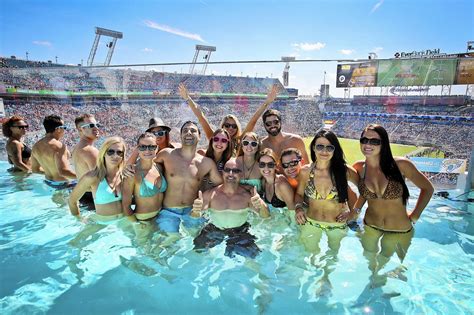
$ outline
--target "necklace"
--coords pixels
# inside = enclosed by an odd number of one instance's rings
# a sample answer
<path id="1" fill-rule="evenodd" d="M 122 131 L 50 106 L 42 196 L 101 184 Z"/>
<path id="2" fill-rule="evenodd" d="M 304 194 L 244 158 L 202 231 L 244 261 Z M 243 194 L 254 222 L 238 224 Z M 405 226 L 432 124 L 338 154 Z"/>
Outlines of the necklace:
<path id="1" fill-rule="evenodd" d="M 253 162 L 251 167 L 249 168 L 247 168 L 246 164 L 245 166 L 245 162 L 243 163 L 244 165 L 243 176 L 244 174 L 244 179 L 248 180 L 251 174 L 256 163 L 256 160 L 253 161 L 255 162 Z M 249 171 L 248 175 L 246 177 L 245 173 L 246 175 L 246 169 L 250 170 Z"/>

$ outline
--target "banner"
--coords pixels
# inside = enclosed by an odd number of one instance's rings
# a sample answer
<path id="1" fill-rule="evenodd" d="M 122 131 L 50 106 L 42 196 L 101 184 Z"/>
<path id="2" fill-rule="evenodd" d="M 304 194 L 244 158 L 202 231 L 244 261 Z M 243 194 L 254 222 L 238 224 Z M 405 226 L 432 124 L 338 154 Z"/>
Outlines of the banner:
<path id="1" fill-rule="evenodd" d="M 456 76 L 455 80 L 455 84 L 474 84 L 474 58 L 460 58 L 458 64 Z"/>
<path id="2" fill-rule="evenodd" d="M 466 160 L 460 159 L 445 159 L 437 158 L 415 157 L 411 157 L 410 159 L 416 166 L 419 170 L 424 172 L 441 173 L 455 173 L 460 174 L 466 172 Z"/>
<path id="3" fill-rule="evenodd" d="M 373 61 L 373 62 L 358 63 L 348 64 L 339 64 L 337 67 L 337 78 L 336 87 L 370 87 L 376 85 L 377 62 Z"/>

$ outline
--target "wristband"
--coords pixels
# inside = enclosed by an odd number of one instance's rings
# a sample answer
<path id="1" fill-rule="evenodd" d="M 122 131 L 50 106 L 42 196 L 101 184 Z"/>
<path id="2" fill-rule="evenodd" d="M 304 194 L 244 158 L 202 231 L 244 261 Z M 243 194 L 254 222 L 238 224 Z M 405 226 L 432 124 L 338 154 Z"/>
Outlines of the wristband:
<path id="1" fill-rule="evenodd" d="M 358 214 L 362 213 L 361 212 L 361 208 L 353 208 L 354 211 Z"/>

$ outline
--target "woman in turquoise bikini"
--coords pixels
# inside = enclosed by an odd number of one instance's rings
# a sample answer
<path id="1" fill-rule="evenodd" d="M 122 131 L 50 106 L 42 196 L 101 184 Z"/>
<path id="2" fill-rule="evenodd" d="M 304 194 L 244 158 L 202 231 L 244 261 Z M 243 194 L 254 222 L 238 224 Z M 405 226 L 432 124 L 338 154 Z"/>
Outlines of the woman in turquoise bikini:
<path id="1" fill-rule="evenodd" d="M 242 138 L 241 145 L 238 152 L 237 162 L 241 165 L 243 170 L 242 177 L 240 181 L 240 184 L 249 186 L 253 186 L 257 188 L 257 192 L 261 190 L 261 184 L 260 180 L 262 177 L 258 165 L 258 156 L 261 146 L 261 142 L 256 133 L 252 132 L 246 132 Z"/>

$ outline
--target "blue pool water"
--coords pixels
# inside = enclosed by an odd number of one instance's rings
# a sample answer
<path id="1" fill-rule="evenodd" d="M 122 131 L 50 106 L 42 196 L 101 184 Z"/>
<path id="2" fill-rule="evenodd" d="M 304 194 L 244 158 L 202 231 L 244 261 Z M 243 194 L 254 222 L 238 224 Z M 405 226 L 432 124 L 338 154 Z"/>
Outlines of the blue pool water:
<path id="1" fill-rule="evenodd" d="M 416 227 L 416 233 L 403 265 L 407 269 L 398 276 L 389 276 L 384 286 L 369 286 L 370 273 L 355 231 L 350 231 L 343 241 L 336 260 L 327 254 L 323 237 L 322 252 L 317 255 L 307 254 L 297 240 L 296 228 L 284 214 L 277 213 L 267 220 L 251 218 L 252 232 L 258 238 L 257 243 L 262 251 L 254 261 L 238 256 L 231 258 L 224 256 L 225 243 L 205 253 L 193 252 L 192 238 L 185 230 L 179 240 L 168 246 L 163 246 L 163 238 L 158 232 L 145 241 L 136 239 L 130 226 L 124 224 L 101 226 L 81 223 L 70 215 L 66 204 L 67 192 L 54 192 L 42 182 L 41 175 L 32 175 L 25 178 L 17 177 L 6 172 L 8 164 L 0 161 L 0 314 L 148 314 L 152 313 L 169 314 L 200 313 L 213 314 L 313 314 L 317 313 L 348 314 L 472 314 L 474 290 L 473 273 L 474 233 L 473 204 L 451 201 L 435 197 L 424 212 Z M 401 270 L 398 258 L 393 257 L 382 271 Z M 332 285 L 321 281 L 326 275 Z"/>

